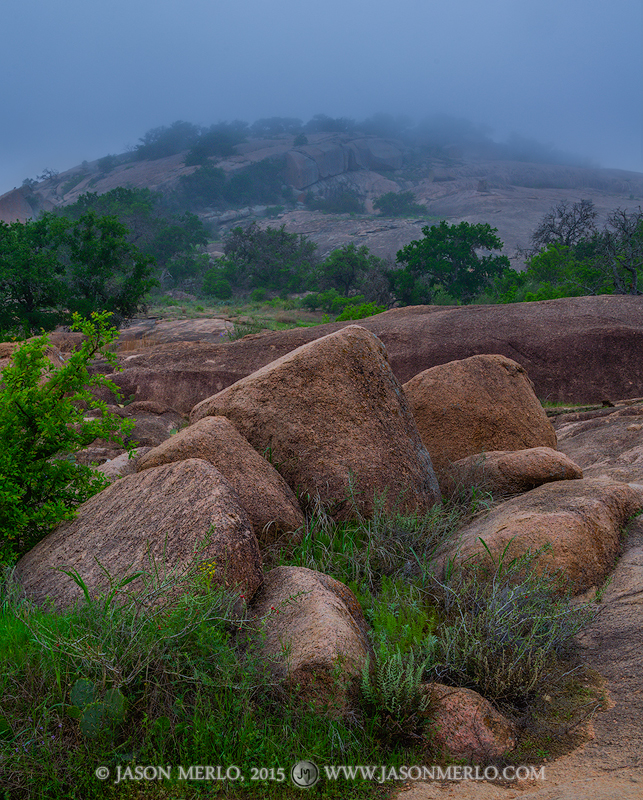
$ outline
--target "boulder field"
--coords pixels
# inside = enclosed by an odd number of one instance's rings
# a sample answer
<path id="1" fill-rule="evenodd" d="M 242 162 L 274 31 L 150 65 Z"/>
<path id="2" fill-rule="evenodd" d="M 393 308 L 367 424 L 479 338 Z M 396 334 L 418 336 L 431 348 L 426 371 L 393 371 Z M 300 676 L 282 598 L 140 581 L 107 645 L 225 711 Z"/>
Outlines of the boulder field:
<path id="1" fill-rule="evenodd" d="M 374 333 L 385 345 L 391 369 L 401 384 L 428 368 L 480 354 L 499 354 L 518 362 L 530 377 L 537 397 L 544 401 L 594 403 L 643 395 L 643 297 L 605 295 L 596 297 L 580 297 L 519 304 L 464 306 L 419 306 L 394 309 L 360 322 L 360 326 Z M 302 345 L 352 324 L 339 322 L 320 326 L 249 335 L 233 343 L 173 342 L 124 352 L 118 360 L 125 371 L 110 376 L 122 389 L 125 396 L 139 400 L 153 399 L 187 414 L 194 405 Z"/>
<path id="2" fill-rule="evenodd" d="M 295 548 L 306 510 L 321 502 L 337 520 L 370 515 L 380 495 L 391 510 L 424 511 L 441 497 L 432 459 L 445 485 L 489 462 L 489 476 L 500 494 L 517 493 L 462 530 L 459 541 L 442 555 L 455 561 L 501 554 L 508 545 L 512 554 L 549 544 L 538 561 L 542 567 L 562 569 L 576 595 L 600 584 L 610 573 L 620 552 L 620 529 L 643 508 L 643 486 L 607 475 L 586 478 L 570 453 L 558 453 L 555 429 L 544 414 L 523 365 L 500 353 L 476 354 L 415 373 L 401 387 L 382 341 L 364 324 L 354 324 L 314 337 L 192 407 L 189 426 L 138 455 L 134 466 L 124 463 L 125 477 L 112 470 L 113 483 L 81 506 L 77 518 L 58 527 L 20 560 L 15 571 L 29 598 L 63 607 L 82 599 L 81 590 L 63 570 L 78 572 L 92 594 L 106 588 L 105 567 L 113 576 L 144 568 L 151 558 L 167 558 L 170 569 L 184 569 L 200 541 L 208 542 L 200 556 L 215 582 L 241 594 L 248 606 L 249 636 L 258 629 L 256 642 L 277 680 L 313 687 L 326 708 L 339 713 L 351 702 L 346 682 L 337 696 L 327 696 L 328 678 L 338 663 L 345 664 L 346 679 L 359 675 L 371 653 L 367 625 L 355 595 L 345 586 L 320 572 L 281 566 L 264 574 L 261 550 L 283 534 Z M 514 727 L 477 694 L 437 685 L 426 685 L 433 695 L 442 747 L 454 756 L 477 759 L 497 758 L 515 745 Z M 581 436 L 610 422 L 620 430 L 626 420 L 626 451 L 639 457 L 634 433 L 640 438 L 637 405 L 591 419 L 560 419 L 557 424 L 561 441 L 577 440 L 585 471 L 594 476 L 599 455 Z M 157 383 L 162 394 L 131 405 L 142 414 L 166 415 L 168 383 Z M 446 312 L 406 308 L 405 323 Z M 239 342 L 245 348 L 255 342 L 263 353 L 266 335 Z M 153 361 L 163 348 L 143 355 Z M 630 477 L 621 463 L 619 478 Z"/>

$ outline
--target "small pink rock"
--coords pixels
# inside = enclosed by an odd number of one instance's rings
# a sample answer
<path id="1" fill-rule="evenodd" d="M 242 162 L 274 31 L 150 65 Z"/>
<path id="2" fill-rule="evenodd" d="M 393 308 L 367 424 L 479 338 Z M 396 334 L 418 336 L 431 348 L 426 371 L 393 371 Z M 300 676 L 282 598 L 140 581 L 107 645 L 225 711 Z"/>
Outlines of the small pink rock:
<path id="1" fill-rule="evenodd" d="M 432 693 L 436 708 L 434 712 L 434 735 L 437 743 L 453 757 L 481 761 L 497 759 L 516 746 L 516 733 L 514 725 L 506 718 L 492 707 L 490 703 L 476 692 L 465 688 L 455 688 L 436 683 L 426 685 L 428 689 Z"/>

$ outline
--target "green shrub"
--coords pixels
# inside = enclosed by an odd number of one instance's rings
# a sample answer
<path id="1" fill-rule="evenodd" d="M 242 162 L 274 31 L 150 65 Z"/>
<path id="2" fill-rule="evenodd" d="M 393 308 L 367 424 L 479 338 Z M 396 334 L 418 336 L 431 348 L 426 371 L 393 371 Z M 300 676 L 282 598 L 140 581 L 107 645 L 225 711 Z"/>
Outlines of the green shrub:
<path id="1" fill-rule="evenodd" d="M 377 306 L 374 302 L 369 303 L 351 304 L 345 306 L 344 310 L 336 319 L 336 321 L 358 320 L 373 316 L 383 312 L 387 309 L 383 306 Z"/>
<path id="2" fill-rule="evenodd" d="M 215 267 L 206 272 L 203 279 L 202 292 L 206 295 L 214 297 L 218 299 L 225 300 L 230 299 L 232 295 L 232 288 L 230 282 L 222 276 L 220 269 Z"/>
<path id="3" fill-rule="evenodd" d="M 34 545 L 58 523 L 74 516 L 76 506 L 104 487 L 107 479 L 90 467 L 75 463 L 73 453 L 97 439 L 111 438 L 122 444 L 124 435 L 133 424 L 107 412 L 106 404 L 96 399 L 88 389 L 93 386 L 106 386 L 114 390 L 116 386 L 102 375 L 89 373 L 88 366 L 94 355 L 101 354 L 115 364 L 115 356 L 106 349 L 119 333 L 107 325 L 109 314 L 94 314 L 90 321 L 81 322 L 76 314 L 73 327 L 85 334 L 85 339 L 62 366 L 53 366 L 47 358 L 48 337 L 44 336 L 25 342 L 14 351 L 10 364 L 3 370 L 0 391 L 0 561 L 10 562 Z M 101 410 L 101 415 L 95 419 L 86 419 L 86 408 Z"/>
<path id="4" fill-rule="evenodd" d="M 356 192 L 349 190 L 335 191 L 325 198 L 314 196 L 310 191 L 306 196 L 305 203 L 310 209 L 330 213 L 340 214 L 345 213 L 364 213 L 364 204 Z"/>
<path id="5" fill-rule="evenodd" d="M 564 577 L 539 568 L 537 562 L 542 549 L 509 560 L 505 552 L 490 566 L 486 563 L 467 564 L 452 571 L 443 582 L 436 582 L 436 598 L 444 610 L 445 622 L 440 632 L 434 675 L 440 680 L 474 689 L 489 699 L 521 705 L 561 673 L 558 667 L 559 658 L 569 655 L 574 645 L 574 636 L 596 616 L 597 608 L 589 604 L 571 606 L 569 594 L 563 591 Z"/>
<path id="6" fill-rule="evenodd" d="M 423 216 L 427 214 L 427 207 L 416 203 L 414 194 L 410 191 L 405 192 L 390 192 L 383 195 L 376 199 L 373 204 L 374 208 L 378 210 L 385 216 L 397 217 L 398 216 Z"/>
<path id="7" fill-rule="evenodd" d="M 142 588 L 133 589 L 124 576 L 110 576 L 112 588 L 62 613 L 44 612 L 24 600 L 7 582 L 0 626 L 0 784 L 11 796 L 79 800 L 113 797 L 117 766 L 134 768 L 136 764 L 239 764 L 246 779 L 233 790 L 259 797 L 283 798 L 285 786 L 276 781 L 250 781 L 252 768 L 282 769 L 286 773 L 304 754 L 318 763 L 404 763 L 401 750 L 385 750 L 376 741 L 371 720 L 323 716 L 276 683 L 268 665 L 244 634 L 243 603 L 238 594 L 209 587 L 201 569 L 202 549 L 198 547 L 186 569 L 169 571 L 164 563 L 148 563 L 141 571 Z M 157 786 L 162 796 L 192 798 L 194 787 L 178 779 L 175 768 L 170 781 Z M 325 788 L 325 798 L 365 797 L 345 781 L 332 781 Z M 102 783 L 95 778 L 96 765 L 108 765 L 111 777 Z M 81 715 L 93 705 L 104 704 L 88 714 L 84 726 Z"/>
<path id="8" fill-rule="evenodd" d="M 361 691 L 362 702 L 366 708 L 367 712 L 377 720 L 380 736 L 389 741 L 421 741 L 427 722 L 427 714 L 431 701 L 431 695 L 423 686 L 423 676 L 431 660 L 431 655 L 419 656 L 417 660 L 414 650 L 404 655 L 398 650 L 391 654 L 377 653 L 373 663 L 367 662 L 362 672 Z"/>

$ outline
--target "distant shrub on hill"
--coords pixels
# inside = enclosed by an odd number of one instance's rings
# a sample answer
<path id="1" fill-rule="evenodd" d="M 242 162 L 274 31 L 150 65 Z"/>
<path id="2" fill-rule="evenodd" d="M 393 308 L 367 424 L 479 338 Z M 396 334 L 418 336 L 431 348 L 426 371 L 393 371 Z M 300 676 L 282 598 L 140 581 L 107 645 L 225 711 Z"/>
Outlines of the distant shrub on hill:
<path id="1" fill-rule="evenodd" d="M 374 201 L 373 206 L 385 216 L 399 217 L 408 216 L 423 216 L 427 214 L 427 207 L 416 203 L 415 195 L 410 191 L 405 192 L 390 192 L 382 195 Z"/>

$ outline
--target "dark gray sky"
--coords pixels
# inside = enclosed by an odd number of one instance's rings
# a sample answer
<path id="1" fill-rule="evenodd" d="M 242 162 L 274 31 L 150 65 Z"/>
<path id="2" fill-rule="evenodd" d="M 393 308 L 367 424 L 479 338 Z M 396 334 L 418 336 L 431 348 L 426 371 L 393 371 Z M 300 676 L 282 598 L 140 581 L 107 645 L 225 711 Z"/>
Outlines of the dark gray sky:
<path id="1" fill-rule="evenodd" d="M 294 116 L 306 120 L 316 113 L 360 119 L 379 111 L 408 114 L 415 119 L 434 113 L 448 113 L 488 125 L 497 141 L 514 132 L 590 158 L 603 166 L 643 171 L 642 0 L 335 0 L 110 0 L 100 3 L 84 0 L 3 0 L 0 27 L 0 194 L 51 167 L 63 171 L 86 160 L 124 151 L 149 129 L 181 119 L 201 125 L 238 118 L 251 122 L 266 116 Z"/>

